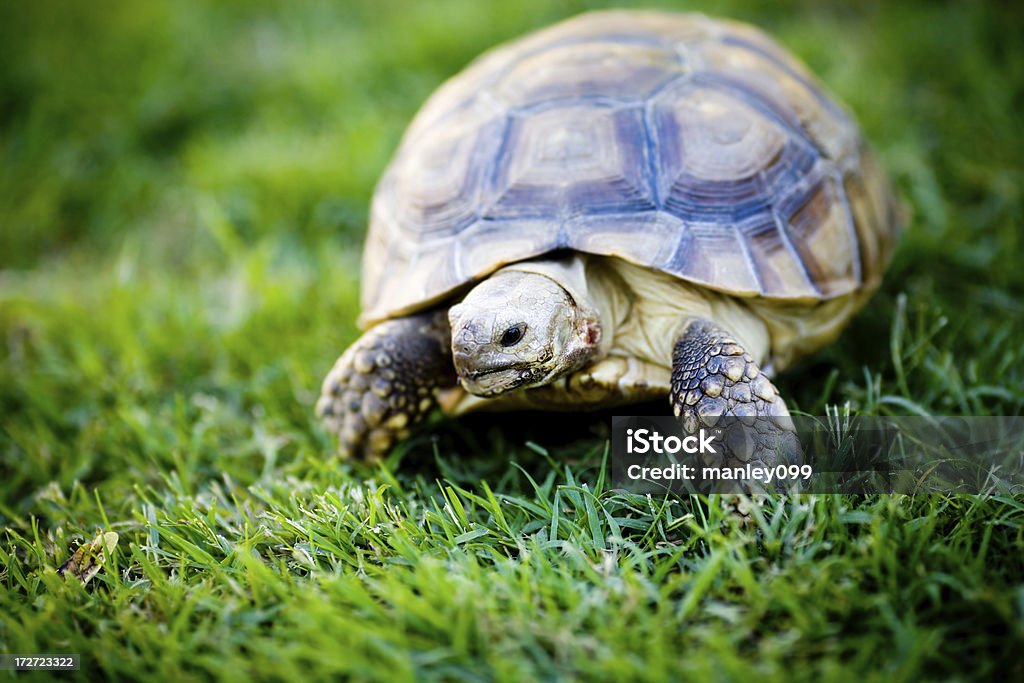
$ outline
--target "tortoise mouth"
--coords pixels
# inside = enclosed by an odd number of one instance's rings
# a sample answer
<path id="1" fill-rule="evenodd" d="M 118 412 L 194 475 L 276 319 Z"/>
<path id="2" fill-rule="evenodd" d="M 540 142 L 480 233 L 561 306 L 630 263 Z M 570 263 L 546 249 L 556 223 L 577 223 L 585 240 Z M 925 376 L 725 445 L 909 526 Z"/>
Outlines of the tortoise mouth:
<path id="1" fill-rule="evenodd" d="M 485 397 L 493 397 L 520 387 L 541 384 L 548 380 L 549 370 L 543 366 L 543 362 L 550 359 L 550 356 L 532 363 L 520 362 L 506 365 L 487 367 L 476 370 L 458 373 L 460 382 L 465 389 L 476 396 Z"/>

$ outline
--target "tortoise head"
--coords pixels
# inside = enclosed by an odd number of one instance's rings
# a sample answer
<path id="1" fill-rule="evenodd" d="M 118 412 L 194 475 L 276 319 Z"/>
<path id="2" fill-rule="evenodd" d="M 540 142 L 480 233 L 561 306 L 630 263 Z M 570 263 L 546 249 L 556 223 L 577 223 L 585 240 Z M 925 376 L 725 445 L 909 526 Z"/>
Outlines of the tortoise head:
<path id="1" fill-rule="evenodd" d="M 601 336 L 598 321 L 583 310 L 565 288 L 550 278 L 536 273 L 501 271 L 480 283 L 458 304 L 448 311 L 452 334 L 452 350 L 455 369 L 464 388 L 476 396 L 493 397 L 514 389 L 544 385 L 581 367 L 593 356 Z"/>

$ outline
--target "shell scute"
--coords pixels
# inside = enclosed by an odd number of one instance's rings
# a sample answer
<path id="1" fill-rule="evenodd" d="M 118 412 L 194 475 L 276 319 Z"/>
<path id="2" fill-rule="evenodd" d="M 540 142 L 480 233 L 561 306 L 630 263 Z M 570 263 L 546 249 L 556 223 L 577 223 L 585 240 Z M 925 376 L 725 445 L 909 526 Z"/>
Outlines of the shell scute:
<path id="1" fill-rule="evenodd" d="M 526 253 L 543 253 L 566 247 L 557 230 L 552 230 L 550 219 L 540 217 L 532 220 L 525 218 L 517 219 L 511 228 L 500 220 L 481 220 L 468 227 L 455 238 L 458 271 L 465 277 L 472 278 L 481 276 L 494 269 L 496 263 L 503 265 L 520 259 L 515 255 Z M 501 251 L 496 253 L 493 246 L 498 242 L 502 245 Z"/>
<path id="2" fill-rule="evenodd" d="M 506 156 L 496 164 L 495 201 L 485 214 L 490 218 L 514 217 L 533 214 L 556 219 L 587 212 L 599 213 L 610 209 L 643 211 L 655 208 L 645 173 L 643 142 L 646 138 L 642 109 L 582 105 L 557 107 L 525 117 L 514 116 L 506 142 Z"/>
<path id="3" fill-rule="evenodd" d="M 398 223 L 412 234 L 405 239 L 421 239 L 421 235 L 439 231 L 447 233 L 476 219 L 479 212 L 479 194 L 489 166 L 484 160 L 495 155 L 506 120 L 484 106 L 477 105 L 461 109 L 448 118 L 448 125 L 435 127 L 419 144 L 410 147 L 403 160 L 382 182 L 382 192 L 395 191 L 402 199 L 393 203 Z M 466 129 L 475 132 L 467 136 Z"/>
<path id="4" fill-rule="evenodd" d="M 808 274 L 801 260 L 800 255 L 779 225 L 773 213 L 767 213 L 756 216 L 740 224 L 739 231 L 744 237 L 751 260 L 755 264 L 761 290 L 771 296 L 780 298 L 803 299 L 818 298 L 820 293 Z"/>
<path id="5" fill-rule="evenodd" d="M 842 193 L 831 176 L 825 176 L 782 202 L 782 211 L 792 211 L 786 218 L 786 228 L 790 243 L 794 246 L 809 277 L 824 297 L 830 297 L 837 292 L 848 291 L 860 283 L 860 261 L 858 253 L 859 247 L 855 231 Z"/>
<path id="6" fill-rule="evenodd" d="M 739 296 L 753 296 L 761 293 L 760 285 L 755 274 L 749 266 L 746 246 L 737 230 L 722 230 L 719 223 L 687 223 L 677 243 L 677 247 L 671 258 L 661 266 L 662 270 L 696 282 L 714 283 L 715 287 Z M 737 260 L 743 263 L 737 268 Z"/>
<path id="7" fill-rule="evenodd" d="M 791 59 L 781 57 L 778 50 L 768 51 L 763 45 L 753 44 L 746 39 L 733 37 L 702 44 L 699 49 L 701 63 L 716 77 L 738 89 L 755 94 L 760 102 L 769 107 L 788 123 L 798 127 L 811 139 L 824 156 L 830 159 L 840 159 L 857 149 L 857 130 L 844 110 L 826 97 L 810 76 Z"/>
<path id="8" fill-rule="evenodd" d="M 816 160 L 813 150 L 745 101 L 731 94 L 706 87 L 685 83 L 662 92 L 652 103 L 651 107 L 658 143 L 660 193 L 666 209 L 685 219 L 706 220 L 713 215 L 718 221 L 729 220 L 737 221 L 768 210 L 779 185 L 805 173 Z"/>
<path id="9" fill-rule="evenodd" d="M 512 109 L 525 108 L 552 101 L 586 98 L 610 98 L 625 103 L 641 103 L 668 80 L 674 78 L 680 66 L 679 54 L 662 46 L 631 43 L 616 44 L 610 48 L 607 42 L 587 43 L 573 42 L 542 51 L 523 59 L 510 69 L 493 91 L 495 97 Z"/>
<path id="10" fill-rule="evenodd" d="M 586 215 L 576 217 L 565 222 L 563 230 L 567 247 L 588 253 L 602 254 L 630 259 L 634 257 L 645 263 L 664 264 L 670 261 L 675 252 L 678 239 L 685 227 L 679 218 L 664 212 L 651 211 L 640 213 Z"/>

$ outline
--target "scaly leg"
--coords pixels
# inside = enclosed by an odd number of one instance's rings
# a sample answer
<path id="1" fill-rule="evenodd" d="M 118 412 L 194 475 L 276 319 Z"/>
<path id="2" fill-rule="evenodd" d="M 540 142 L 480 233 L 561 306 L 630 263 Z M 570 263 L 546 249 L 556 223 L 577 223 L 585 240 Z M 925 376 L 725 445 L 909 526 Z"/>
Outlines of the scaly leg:
<path id="1" fill-rule="evenodd" d="M 724 427 L 725 454 L 705 459 L 705 465 L 741 466 L 745 464 L 770 468 L 780 464 L 799 464 L 802 460 L 802 454 L 787 407 L 775 387 L 746 350 L 728 333 L 706 320 L 698 319 L 688 323 L 674 347 L 670 399 L 675 414 L 683 419 L 683 425 L 686 432 L 695 433 L 700 428 Z"/>
<path id="2" fill-rule="evenodd" d="M 382 457 L 395 443 L 408 435 L 415 424 L 423 419 L 436 405 L 439 391 L 457 385 L 452 361 L 447 311 L 436 311 L 380 323 L 368 331 L 343 353 L 325 379 L 316 409 L 331 431 L 338 433 L 341 454 L 371 459 Z"/>

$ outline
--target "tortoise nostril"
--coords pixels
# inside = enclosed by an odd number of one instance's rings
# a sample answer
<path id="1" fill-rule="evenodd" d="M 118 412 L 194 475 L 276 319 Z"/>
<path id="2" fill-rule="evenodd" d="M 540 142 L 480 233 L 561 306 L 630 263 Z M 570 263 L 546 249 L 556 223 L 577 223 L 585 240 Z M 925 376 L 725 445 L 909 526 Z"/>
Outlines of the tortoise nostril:
<path id="1" fill-rule="evenodd" d="M 453 354 L 464 357 L 469 355 L 475 345 L 475 341 L 474 336 L 467 326 L 458 332 L 453 338 L 452 343 L 452 348 Z"/>

